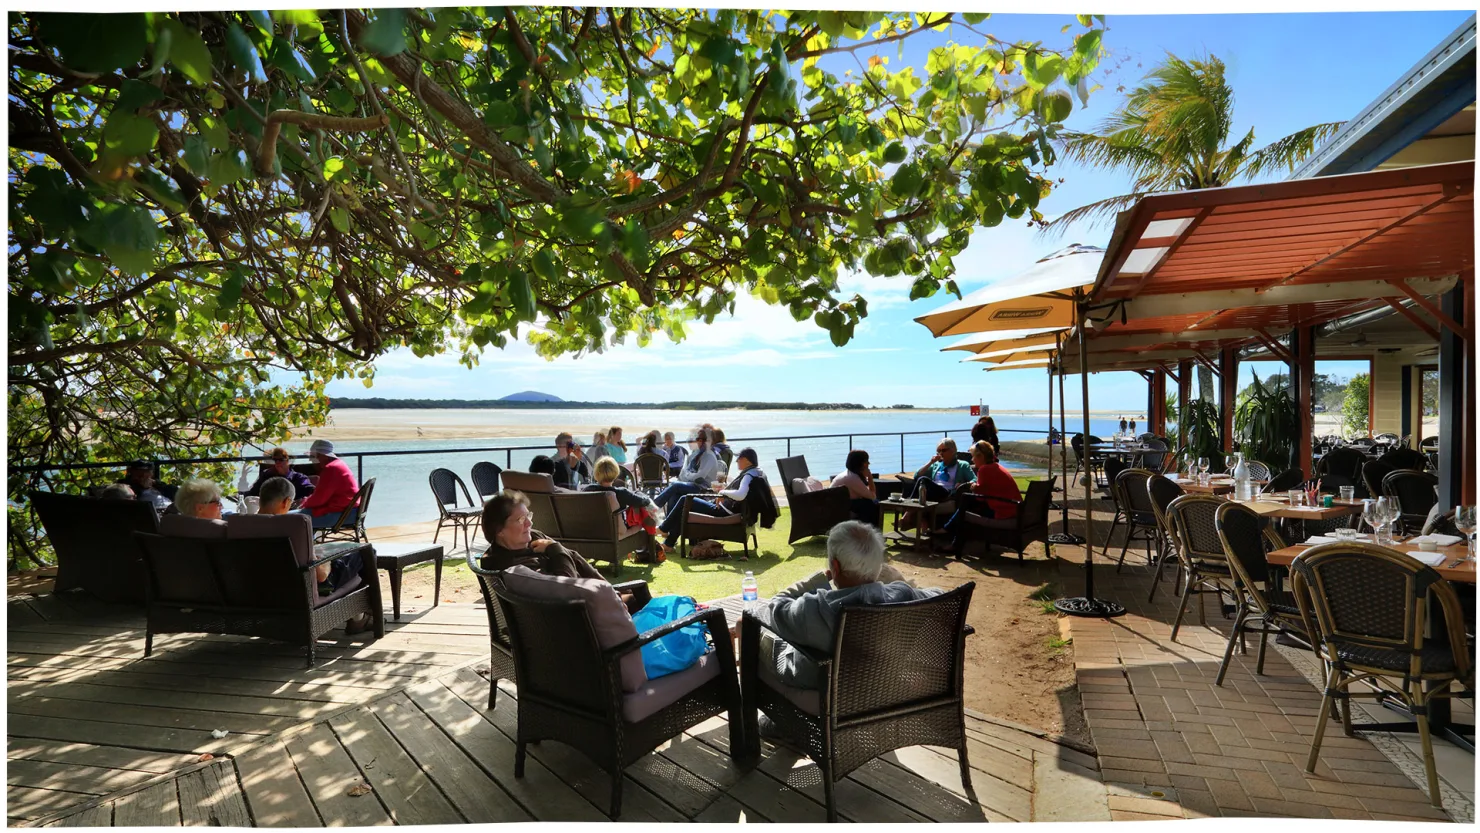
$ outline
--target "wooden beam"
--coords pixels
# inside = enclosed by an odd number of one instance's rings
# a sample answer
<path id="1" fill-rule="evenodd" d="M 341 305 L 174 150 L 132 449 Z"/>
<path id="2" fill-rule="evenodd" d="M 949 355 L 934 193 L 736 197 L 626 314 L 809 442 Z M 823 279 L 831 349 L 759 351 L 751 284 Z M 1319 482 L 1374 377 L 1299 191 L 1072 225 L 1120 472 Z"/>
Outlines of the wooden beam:
<path id="1" fill-rule="evenodd" d="M 1383 298 L 1385 302 L 1396 311 L 1406 317 L 1419 329 L 1437 342 L 1439 338 L 1439 331 L 1399 301 L 1391 298 Z"/>
<path id="2" fill-rule="evenodd" d="M 1281 345 L 1275 338 L 1262 328 L 1254 328 L 1267 348 L 1277 357 L 1284 361 L 1287 364 L 1294 364 L 1294 358 L 1291 352 Z"/>
<path id="3" fill-rule="evenodd" d="M 1435 318 L 1439 323 L 1464 340 L 1468 340 L 1466 329 L 1420 293 L 1417 292 L 1403 280 L 1399 279 L 1389 280 L 1389 283 L 1399 289 L 1419 306 Z"/>
<path id="4" fill-rule="evenodd" d="M 1220 411 L 1223 433 L 1223 442 L 1225 454 L 1232 454 L 1234 444 L 1234 412 L 1236 403 L 1238 374 L 1237 367 L 1237 348 L 1230 346 L 1222 349 L 1219 354 L 1219 363 L 1221 367 L 1220 380 Z"/>
<path id="5" fill-rule="evenodd" d="M 1168 365 L 1163 362 L 1156 362 L 1157 366 L 1168 376 L 1174 381 L 1180 383 L 1180 378 L 1177 373 L 1172 370 Z"/>
<path id="6" fill-rule="evenodd" d="M 1298 461 L 1292 461 L 1301 468 L 1307 480 L 1312 476 L 1313 462 L 1313 427 L 1312 386 L 1314 367 L 1314 335 L 1312 326 L 1299 327 L 1292 332 L 1292 359 L 1291 373 L 1296 383 L 1297 436 L 1295 445 Z"/>
<path id="7" fill-rule="evenodd" d="M 1402 214 L 1395 220 L 1371 232 L 1292 273 L 1255 291 L 1261 293 L 1276 286 L 1282 285 L 1331 260 L 1353 250 L 1449 201 L 1461 193 L 1461 189 L 1446 184 L 1442 195 L 1415 209 Z"/>
<path id="8" fill-rule="evenodd" d="M 1193 374 L 1192 369 L 1192 361 L 1188 359 L 1183 359 L 1178 361 L 1178 444 L 1179 450 L 1186 448 L 1188 441 L 1188 433 L 1185 421 L 1192 396 L 1191 386 Z"/>
<path id="9" fill-rule="evenodd" d="M 1214 376 L 1221 376 L 1221 372 L 1217 365 L 1210 360 L 1200 351 L 1194 351 L 1193 358 L 1206 367 L 1212 372 Z"/>
<path id="10" fill-rule="evenodd" d="M 1143 275 L 1139 281 L 1131 290 L 1129 297 L 1135 297 L 1144 288 L 1148 281 L 1158 273 L 1161 269 L 1193 234 L 1196 230 L 1211 213 L 1212 208 L 1203 208 L 1177 238 L 1172 242 L 1167 251 L 1149 271 Z"/>

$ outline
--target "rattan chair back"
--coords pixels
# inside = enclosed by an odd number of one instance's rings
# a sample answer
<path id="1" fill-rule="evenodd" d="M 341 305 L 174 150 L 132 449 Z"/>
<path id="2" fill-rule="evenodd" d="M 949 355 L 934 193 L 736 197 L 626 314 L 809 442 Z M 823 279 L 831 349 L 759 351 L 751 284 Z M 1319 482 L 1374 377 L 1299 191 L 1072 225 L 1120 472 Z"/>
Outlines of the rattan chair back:
<path id="1" fill-rule="evenodd" d="M 1245 464 L 1249 474 L 1250 478 L 1260 481 L 1268 481 L 1272 480 L 1272 472 L 1268 465 L 1262 462 L 1255 460 L 1246 460 Z"/>
<path id="2" fill-rule="evenodd" d="M 1148 480 L 1156 474 L 1145 469 L 1126 469 L 1118 474 L 1112 482 L 1112 488 L 1116 494 L 1117 504 L 1131 522 L 1153 527 L 1157 522 L 1155 511 L 1147 487 Z"/>
<path id="3" fill-rule="evenodd" d="M 144 604 L 146 578 L 138 547 L 133 538 L 133 532 L 157 533 L 158 515 L 151 502 L 136 500 L 104 499 L 38 491 L 29 493 L 28 499 L 55 553 L 57 571 L 54 587 L 56 593 L 81 587 L 105 602 Z"/>
<path id="4" fill-rule="evenodd" d="M 1316 468 L 1316 474 L 1319 478 L 1329 474 L 1340 475 L 1354 480 L 1360 477 L 1361 468 L 1370 458 L 1357 447 L 1351 446 L 1343 446 L 1331 450 L 1322 457 Z"/>
<path id="5" fill-rule="evenodd" d="M 1305 480 L 1303 470 L 1296 468 L 1290 468 L 1271 478 L 1261 491 L 1265 493 L 1271 493 L 1276 494 L 1296 488 Z"/>
<path id="6" fill-rule="evenodd" d="M 1270 610 L 1261 586 L 1270 578 L 1270 572 L 1266 554 L 1270 549 L 1284 546 L 1267 518 L 1263 518 L 1247 506 L 1234 502 L 1226 502 L 1218 507 L 1215 513 L 1215 526 L 1231 570 L 1236 580 L 1255 600 L 1257 609 L 1262 612 Z"/>
<path id="7" fill-rule="evenodd" d="M 1018 510 L 1020 529 L 1024 534 L 1030 536 L 1040 531 L 1046 533 L 1052 497 L 1053 483 L 1048 480 L 1034 480 L 1029 482 Z"/>
<path id="8" fill-rule="evenodd" d="M 1383 495 L 1382 486 L 1383 479 L 1388 474 L 1398 469 L 1382 458 L 1365 463 L 1362 469 L 1362 479 L 1367 495 L 1375 497 Z"/>
<path id="9" fill-rule="evenodd" d="M 436 468 L 429 474 L 429 484 L 438 505 L 439 514 L 445 517 L 448 508 L 475 506 L 465 484 L 455 472 L 445 468 Z M 463 500 L 459 503 L 458 494 L 460 490 Z"/>
<path id="10" fill-rule="evenodd" d="M 1420 451 L 1409 447 L 1406 444 L 1388 451 L 1378 459 L 1393 469 L 1413 469 L 1422 471 L 1427 468 L 1428 462 L 1427 456 Z"/>
<path id="11" fill-rule="evenodd" d="M 793 457 L 779 458 L 776 461 L 778 472 L 786 495 L 790 500 L 796 496 L 793 484 L 793 480 L 800 479 L 804 480 L 811 475 L 804 455 L 791 456 Z"/>
<path id="12" fill-rule="evenodd" d="M 1405 529 L 1414 530 L 1420 529 L 1426 521 L 1429 512 L 1437 502 L 1438 479 L 1434 474 L 1412 469 L 1399 469 L 1385 475 L 1382 482 L 1382 494 L 1397 500 L 1400 508 L 1402 525 Z"/>
<path id="13" fill-rule="evenodd" d="M 657 488 L 665 485 L 669 479 L 669 465 L 665 456 L 649 452 L 640 454 L 635 458 L 634 463 L 638 481 L 640 486 L 646 488 Z"/>
<path id="14" fill-rule="evenodd" d="M 367 541 L 366 522 L 371 499 L 376 483 L 376 478 L 370 478 L 361 484 L 359 490 L 345 509 L 341 511 L 333 526 L 319 533 L 319 541 L 340 539 L 359 541 Z"/>
<path id="15" fill-rule="evenodd" d="M 473 464 L 471 474 L 472 484 L 480 505 L 499 493 L 502 468 L 491 462 L 484 461 Z"/>
<path id="16" fill-rule="evenodd" d="M 1155 474 L 1147 479 L 1146 487 L 1157 523 L 1162 529 L 1170 535 L 1170 517 L 1168 513 L 1168 509 L 1172 502 L 1186 493 L 1179 484 L 1160 474 Z"/>
<path id="17" fill-rule="evenodd" d="M 514 660 L 521 699 L 528 696 L 591 715 L 608 714 L 621 695 L 620 682 L 616 677 L 616 663 L 606 663 L 584 600 L 550 600 L 530 598 L 510 590 L 499 575 L 479 575 L 480 582 L 489 585 L 502 611 Z"/>
<path id="18" fill-rule="evenodd" d="M 1120 473 L 1130 468 L 1129 464 L 1119 457 L 1110 457 L 1105 461 L 1104 470 L 1107 480 L 1111 484 L 1110 491 L 1110 496 L 1118 511 L 1123 511 L 1127 508 L 1121 502 L 1118 491 L 1114 485 Z"/>
<path id="19" fill-rule="evenodd" d="M 1163 440 L 1153 436 L 1143 440 L 1143 444 L 1152 450 L 1143 452 L 1140 458 L 1141 467 L 1153 472 L 1159 473 L 1164 470 L 1170 446 Z"/>
<path id="20" fill-rule="evenodd" d="M 1229 501 L 1219 496 L 1199 494 L 1186 494 L 1172 501 L 1167 510 L 1172 531 L 1177 537 L 1180 552 L 1185 559 L 1218 563 L 1227 562 L 1222 541 L 1219 537 L 1216 525 L 1216 515 L 1219 508 Z"/>
<path id="21" fill-rule="evenodd" d="M 1371 544 L 1343 542 L 1319 545 L 1306 550 L 1292 562 L 1295 595 L 1309 632 L 1319 633 L 1326 661 L 1348 668 L 1372 668 L 1402 673 L 1406 683 L 1424 675 L 1425 633 L 1429 615 L 1428 605 L 1436 601 L 1440 606 L 1450 648 L 1452 667 L 1459 679 L 1469 679 L 1472 661 L 1466 646 L 1465 621 L 1455 590 L 1432 568 L 1403 553 Z"/>

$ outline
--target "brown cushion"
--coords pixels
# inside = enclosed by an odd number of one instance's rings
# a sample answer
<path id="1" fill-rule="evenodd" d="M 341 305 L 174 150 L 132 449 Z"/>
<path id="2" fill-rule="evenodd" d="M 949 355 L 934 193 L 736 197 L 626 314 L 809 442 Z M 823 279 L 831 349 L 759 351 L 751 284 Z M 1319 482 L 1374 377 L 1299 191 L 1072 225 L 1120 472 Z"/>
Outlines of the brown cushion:
<path id="1" fill-rule="evenodd" d="M 234 539 L 288 538 L 293 547 L 295 558 L 300 566 L 307 566 L 313 559 L 313 532 L 311 519 L 306 514 L 288 513 L 283 515 L 239 514 L 230 516 L 226 521 L 226 538 Z"/>
<path id="2" fill-rule="evenodd" d="M 721 664 L 712 650 L 699 658 L 695 663 L 684 670 L 647 681 L 636 690 L 624 695 L 622 704 L 623 716 L 629 722 L 636 723 L 649 717 L 677 701 L 717 675 Z"/>
<path id="3" fill-rule="evenodd" d="M 199 518 L 178 514 L 172 514 L 161 517 L 159 525 L 160 534 L 171 537 L 202 539 L 224 539 L 228 537 L 228 526 L 225 520 Z"/>
<path id="4" fill-rule="evenodd" d="M 538 494 L 549 494 L 557 492 L 552 476 L 548 474 L 513 471 L 505 471 L 500 474 L 502 484 L 505 489 Z"/>
<path id="5" fill-rule="evenodd" d="M 543 575 L 523 566 L 515 566 L 503 571 L 501 575 L 508 588 L 517 594 L 539 599 L 584 599 L 600 648 L 611 648 L 636 638 L 639 633 L 615 588 L 606 580 Z M 640 651 L 633 650 L 619 660 L 623 692 L 636 692 L 647 680 Z"/>

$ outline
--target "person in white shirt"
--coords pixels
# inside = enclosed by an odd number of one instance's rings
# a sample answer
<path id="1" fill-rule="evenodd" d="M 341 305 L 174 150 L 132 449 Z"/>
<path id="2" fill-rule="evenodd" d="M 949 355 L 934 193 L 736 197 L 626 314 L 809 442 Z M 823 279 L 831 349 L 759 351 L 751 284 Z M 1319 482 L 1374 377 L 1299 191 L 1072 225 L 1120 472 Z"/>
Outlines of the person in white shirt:
<path id="1" fill-rule="evenodd" d="M 753 482 L 757 481 L 755 488 L 769 488 L 763 473 L 758 468 L 758 457 L 753 448 L 746 448 L 734 459 L 740 472 L 736 479 L 725 489 L 720 491 L 714 500 L 706 499 L 692 493 L 681 496 L 675 503 L 675 510 L 669 512 L 658 528 L 667 535 L 663 545 L 669 549 L 675 545 L 687 503 L 687 511 L 715 517 L 727 517 L 740 511 L 749 494 Z"/>
<path id="2" fill-rule="evenodd" d="M 681 472 L 689 452 L 683 445 L 675 443 L 675 435 L 672 431 L 663 433 L 664 444 L 658 451 L 666 456 L 669 466 L 670 476 L 677 477 Z"/>
<path id="3" fill-rule="evenodd" d="M 674 481 L 655 497 L 655 501 L 667 513 L 671 515 L 675 506 L 685 496 L 709 490 L 711 485 L 718 478 L 720 465 L 717 457 L 712 450 L 708 449 L 708 434 L 701 429 L 691 443 L 695 448 L 688 460 Z"/>

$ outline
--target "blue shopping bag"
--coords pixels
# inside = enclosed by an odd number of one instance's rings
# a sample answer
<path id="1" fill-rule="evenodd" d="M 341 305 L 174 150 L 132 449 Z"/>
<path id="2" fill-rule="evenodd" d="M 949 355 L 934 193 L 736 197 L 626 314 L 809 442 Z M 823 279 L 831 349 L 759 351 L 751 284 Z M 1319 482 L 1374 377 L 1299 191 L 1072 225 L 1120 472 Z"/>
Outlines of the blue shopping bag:
<path id="1" fill-rule="evenodd" d="M 685 669 L 694 664 L 708 649 L 705 634 L 708 628 L 702 623 L 694 623 L 643 646 L 641 653 L 646 675 L 651 679 L 668 675 Z M 684 596 L 660 596 L 653 599 L 632 617 L 638 632 L 643 633 L 694 613 L 697 609 L 693 598 Z"/>

